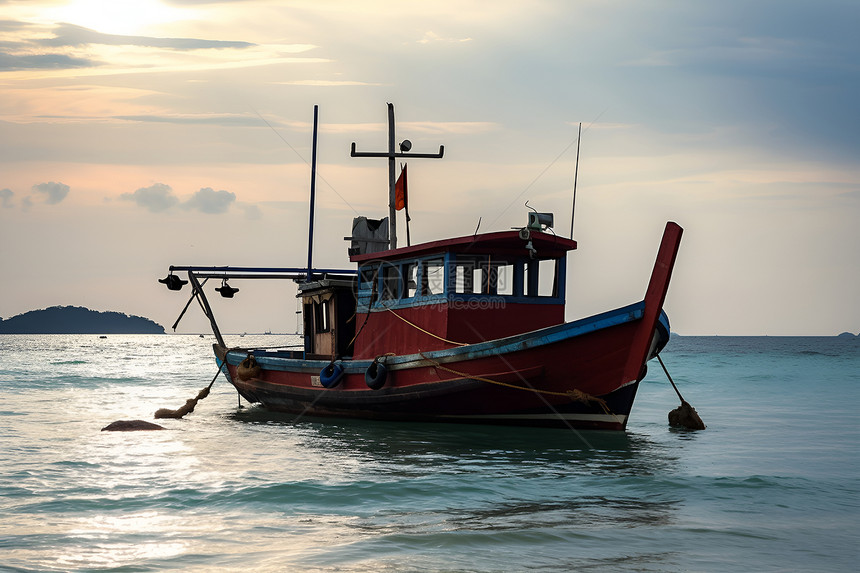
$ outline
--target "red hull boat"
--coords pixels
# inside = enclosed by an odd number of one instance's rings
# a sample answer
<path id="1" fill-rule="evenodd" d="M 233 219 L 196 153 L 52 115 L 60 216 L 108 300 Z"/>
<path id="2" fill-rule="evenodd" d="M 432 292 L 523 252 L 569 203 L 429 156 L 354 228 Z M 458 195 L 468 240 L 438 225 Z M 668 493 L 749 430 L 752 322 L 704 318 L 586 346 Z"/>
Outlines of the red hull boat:
<path id="1" fill-rule="evenodd" d="M 658 354 L 669 340 L 669 321 L 662 309 L 683 230 L 675 222 L 667 223 L 644 298 L 636 303 L 569 323 L 564 322 L 566 258 L 577 242 L 550 233 L 551 215 L 530 213 L 528 226 L 520 230 L 480 234 L 397 248 L 392 226 L 359 218 L 354 221 L 351 255 L 355 270 L 295 269 L 172 266 L 166 284 L 175 291 L 185 282 L 172 272 L 185 271 L 219 341 L 213 348 L 224 371 L 241 396 L 268 409 L 304 415 L 348 417 L 384 420 L 477 423 L 624 430 L 647 362 Z M 227 348 L 198 279 L 222 278 L 221 296 L 233 296 L 226 279 L 290 277 L 298 283 L 304 318 L 303 349 Z M 364 156 L 431 157 L 393 151 L 393 107 L 388 107 L 392 124 L 389 153 Z"/>

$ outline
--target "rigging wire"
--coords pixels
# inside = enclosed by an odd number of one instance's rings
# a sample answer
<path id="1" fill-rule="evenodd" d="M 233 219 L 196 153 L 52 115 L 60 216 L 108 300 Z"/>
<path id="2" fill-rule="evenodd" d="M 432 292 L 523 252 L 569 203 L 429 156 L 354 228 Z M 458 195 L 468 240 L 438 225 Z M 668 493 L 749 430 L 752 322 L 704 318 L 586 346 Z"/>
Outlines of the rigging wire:
<path id="1" fill-rule="evenodd" d="M 578 143 L 581 137 L 581 132 L 577 137 L 572 140 L 534 179 L 517 195 L 509 203 L 496 217 L 490 224 L 494 223 L 500 218 L 509 210 L 511 206 L 519 200 L 521 196 L 527 192 L 560 158 L 565 155 L 570 148 L 575 144 Z M 597 122 L 608 109 L 607 107 L 588 124 L 585 130 L 587 132 L 593 124 Z"/>
<path id="2" fill-rule="evenodd" d="M 301 155 L 298 150 L 290 144 L 288 140 L 281 135 L 274 126 L 259 113 L 253 106 L 249 106 L 260 119 L 296 154 L 299 159 L 307 165 L 310 166 L 310 162 Z M 357 215 L 359 215 L 358 211 L 355 208 L 347 199 L 336 190 L 333 185 L 326 180 L 324 176 L 317 171 L 316 175 L 325 184 Z"/>

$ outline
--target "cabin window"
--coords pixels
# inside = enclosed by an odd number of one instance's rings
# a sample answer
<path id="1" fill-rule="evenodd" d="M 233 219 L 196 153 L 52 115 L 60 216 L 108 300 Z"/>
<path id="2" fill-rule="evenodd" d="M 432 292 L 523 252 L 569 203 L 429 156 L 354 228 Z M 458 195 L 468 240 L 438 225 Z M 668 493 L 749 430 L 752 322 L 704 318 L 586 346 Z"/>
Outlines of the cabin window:
<path id="1" fill-rule="evenodd" d="M 377 283 L 378 269 L 378 265 L 368 265 L 360 269 L 360 278 L 359 295 L 367 304 L 371 305 L 378 299 L 378 290 Z"/>
<path id="2" fill-rule="evenodd" d="M 508 261 L 494 260 L 490 257 L 476 257 L 464 258 L 460 257 L 456 262 L 452 276 L 454 287 L 454 292 L 458 294 L 483 294 L 511 296 L 515 294 L 514 284 L 515 280 L 516 264 Z"/>
<path id="3" fill-rule="evenodd" d="M 513 295 L 513 265 L 503 261 L 496 261 L 489 259 L 481 264 L 481 276 L 480 291 L 482 294 L 495 295 Z"/>
<path id="4" fill-rule="evenodd" d="M 395 300 L 399 298 L 400 292 L 400 270 L 397 266 L 389 265 L 384 265 L 382 268 L 382 287 L 381 300 Z"/>
<path id="5" fill-rule="evenodd" d="M 501 295 L 513 295 L 514 293 L 513 287 L 514 279 L 514 265 L 506 262 L 501 262 L 494 265 L 495 285 L 496 294 Z"/>
<path id="6" fill-rule="evenodd" d="M 557 287 L 556 282 L 556 260 L 552 259 L 543 259 L 538 262 L 539 269 L 538 290 L 537 295 L 543 297 L 551 297 L 556 296 Z"/>
<path id="7" fill-rule="evenodd" d="M 490 294 L 491 290 L 491 276 L 490 267 L 489 267 L 486 259 L 477 264 L 473 274 L 473 281 L 474 293 L 486 294 Z"/>
<path id="8" fill-rule="evenodd" d="M 454 280 L 454 292 L 461 294 L 465 293 L 470 294 L 474 292 L 475 284 L 481 285 L 481 272 L 476 259 L 459 259 L 455 265 Z M 476 281 L 476 274 L 477 276 L 477 284 Z"/>
<path id="9" fill-rule="evenodd" d="M 483 290 L 486 294 L 495 295 L 497 294 L 498 284 L 498 265 L 489 262 L 486 267 L 487 270 L 486 275 L 486 283 Z"/>
<path id="10" fill-rule="evenodd" d="M 313 329 L 312 327 L 314 323 L 311 321 L 315 321 L 314 308 L 312 303 L 304 303 L 303 306 L 303 334 L 308 335 L 313 334 Z"/>
<path id="11" fill-rule="evenodd" d="M 414 297 L 418 290 L 418 263 L 408 263 L 404 265 L 404 271 L 403 275 L 405 280 L 405 297 L 410 298 Z"/>
<path id="12" fill-rule="evenodd" d="M 533 297 L 558 297 L 558 277 L 559 261 L 555 259 L 530 260 L 525 264 L 524 271 L 525 295 Z"/>
<path id="13" fill-rule="evenodd" d="M 329 311 L 329 300 L 324 300 L 320 302 L 314 302 L 313 306 L 315 322 L 315 332 L 318 333 L 327 332 L 330 330 Z"/>
<path id="14" fill-rule="evenodd" d="M 532 260 L 524 263 L 524 296 L 538 296 L 539 276 L 539 264 L 537 260 Z"/>
<path id="15" fill-rule="evenodd" d="M 422 266 L 420 295 L 424 296 L 433 295 L 444 294 L 444 263 L 442 259 L 435 259 L 422 262 Z"/>

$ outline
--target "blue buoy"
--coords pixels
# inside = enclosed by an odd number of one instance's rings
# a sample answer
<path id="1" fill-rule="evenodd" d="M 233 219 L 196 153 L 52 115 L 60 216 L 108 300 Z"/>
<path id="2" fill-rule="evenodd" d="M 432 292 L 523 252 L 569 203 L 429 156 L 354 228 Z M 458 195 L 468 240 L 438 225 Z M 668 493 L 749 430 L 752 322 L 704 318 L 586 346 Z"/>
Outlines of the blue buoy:
<path id="1" fill-rule="evenodd" d="M 337 362 L 332 362 L 320 371 L 320 382 L 323 387 L 328 388 L 332 388 L 338 385 L 345 374 L 345 370 L 341 363 Z"/>

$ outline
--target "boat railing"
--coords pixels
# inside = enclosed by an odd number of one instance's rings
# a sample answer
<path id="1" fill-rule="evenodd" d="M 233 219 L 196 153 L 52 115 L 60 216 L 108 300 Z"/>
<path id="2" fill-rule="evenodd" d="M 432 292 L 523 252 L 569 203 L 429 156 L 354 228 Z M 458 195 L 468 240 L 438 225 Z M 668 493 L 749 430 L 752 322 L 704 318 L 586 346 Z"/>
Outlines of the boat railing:
<path id="1" fill-rule="evenodd" d="M 192 273 L 199 278 L 232 279 L 289 279 L 304 282 L 308 281 L 308 272 L 307 268 L 285 267 L 245 267 L 223 266 L 193 266 L 171 265 L 168 272 L 187 272 Z M 310 274 L 310 280 L 318 280 L 322 278 L 350 278 L 356 276 L 357 270 L 339 269 L 313 269 Z"/>

